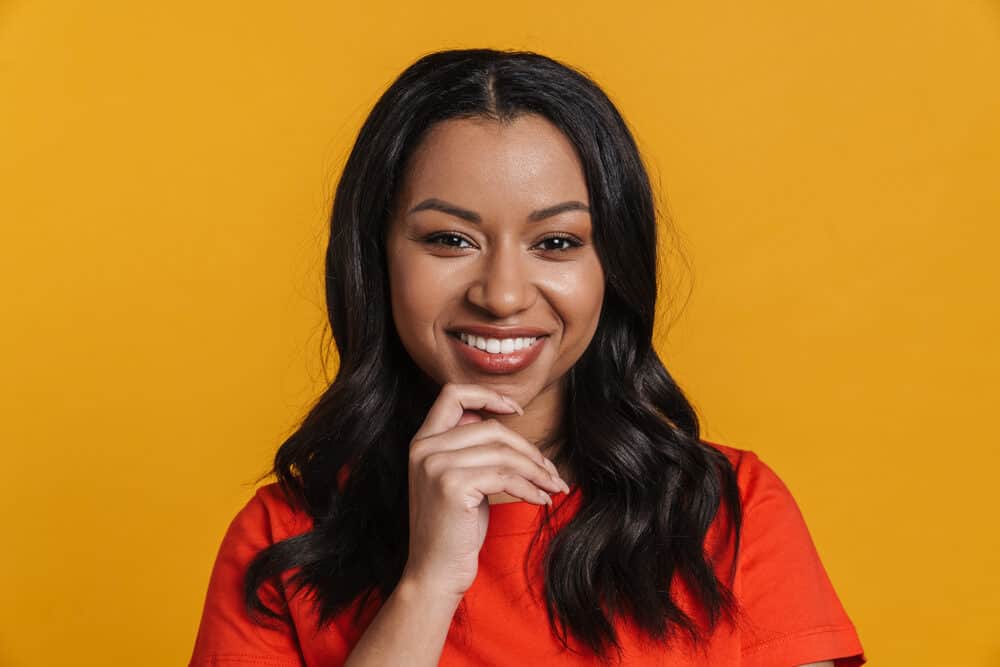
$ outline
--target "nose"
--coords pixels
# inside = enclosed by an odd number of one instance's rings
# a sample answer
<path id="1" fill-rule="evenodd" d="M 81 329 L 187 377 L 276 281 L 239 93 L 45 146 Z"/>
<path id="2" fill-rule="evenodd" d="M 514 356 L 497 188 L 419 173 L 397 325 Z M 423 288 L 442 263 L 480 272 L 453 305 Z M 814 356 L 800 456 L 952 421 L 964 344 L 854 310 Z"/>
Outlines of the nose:
<path id="1" fill-rule="evenodd" d="M 478 274 L 468 289 L 467 298 L 473 304 L 489 312 L 496 318 L 503 318 L 517 313 L 531 306 L 535 296 L 526 262 L 527 258 L 520 248 L 517 238 L 509 238 L 494 245 L 478 264 Z"/>

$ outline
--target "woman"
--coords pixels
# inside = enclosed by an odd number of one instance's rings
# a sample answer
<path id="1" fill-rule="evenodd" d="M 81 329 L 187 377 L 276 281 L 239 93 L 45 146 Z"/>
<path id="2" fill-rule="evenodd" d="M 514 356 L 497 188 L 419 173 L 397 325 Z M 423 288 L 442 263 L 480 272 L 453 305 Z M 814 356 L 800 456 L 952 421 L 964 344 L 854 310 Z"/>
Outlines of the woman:
<path id="1" fill-rule="evenodd" d="M 273 472 L 279 481 L 262 487 L 232 522 L 215 563 L 191 664 L 301 665 L 662 665 L 861 665 L 865 660 L 857 634 L 834 592 L 793 498 L 776 474 L 753 453 L 701 440 L 696 414 L 652 349 L 657 269 L 656 215 L 649 182 L 633 139 L 614 105 L 586 75 L 539 54 L 478 49 L 432 53 L 407 68 L 378 101 L 360 132 L 336 190 L 327 260 L 327 310 L 341 361 L 336 379 L 276 455 Z"/>

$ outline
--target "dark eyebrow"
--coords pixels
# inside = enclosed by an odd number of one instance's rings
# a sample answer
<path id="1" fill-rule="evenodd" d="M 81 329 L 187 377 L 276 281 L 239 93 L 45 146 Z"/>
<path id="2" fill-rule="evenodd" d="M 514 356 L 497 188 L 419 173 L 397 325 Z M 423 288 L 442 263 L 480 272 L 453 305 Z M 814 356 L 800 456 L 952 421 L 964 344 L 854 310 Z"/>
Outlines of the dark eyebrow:
<path id="1" fill-rule="evenodd" d="M 425 210 L 437 210 L 473 223 L 481 224 L 482 220 L 480 215 L 474 212 L 435 198 L 430 198 L 423 201 L 411 209 L 407 214 L 408 215 Z M 539 221 L 567 211 L 579 210 L 589 213 L 590 209 L 586 204 L 575 200 L 564 202 L 532 212 L 528 217 L 529 222 Z"/>

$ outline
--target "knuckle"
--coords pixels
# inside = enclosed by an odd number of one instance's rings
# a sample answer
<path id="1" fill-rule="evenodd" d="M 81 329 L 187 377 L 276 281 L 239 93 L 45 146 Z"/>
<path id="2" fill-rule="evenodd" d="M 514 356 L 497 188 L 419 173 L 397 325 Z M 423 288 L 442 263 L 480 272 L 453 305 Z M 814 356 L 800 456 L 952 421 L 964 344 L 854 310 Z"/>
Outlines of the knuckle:
<path id="1" fill-rule="evenodd" d="M 419 464 L 426 460 L 427 457 L 436 453 L 435 441 L 431 440 L 422 440 L 412 445 L 409 456 L 411 462 Z"/>
<path id="2" fill-rule="evenodd" d="M 447 452 L 432 452 L 423 458 L 420 465 L 427 476 L 432 476 L 439 471 L 444 464 L 444 458 Z"/>
<path id="3" fill-rule="evenodd" d="M 461 473 L 455 469 L 449 469 L 442 472 L 438 479 L 438 485 L 441 491 L 446 495 L 451 495 L 457 493 L 460 489 L 462 483 L 461 478 Z"/>
<path id="4" fill-rule="evenodd" d="M 412 444 L 409 453 L 409 463 L 412 465 L 419 463 L 424 457 L 424 452 L 425 446 L 419 442 L 415 444 Z"/>

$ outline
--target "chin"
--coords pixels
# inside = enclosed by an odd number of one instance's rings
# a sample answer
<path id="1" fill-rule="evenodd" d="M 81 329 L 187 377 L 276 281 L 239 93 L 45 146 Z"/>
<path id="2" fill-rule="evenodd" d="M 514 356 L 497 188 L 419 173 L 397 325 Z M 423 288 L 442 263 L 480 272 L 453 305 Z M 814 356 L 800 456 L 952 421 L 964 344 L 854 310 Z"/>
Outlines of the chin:
<path id="1" fill-rule="evenodd" d="M 487 384 L 495 387 L 503 393 L 513 398 L 524 408 L 541 393 L 541 387 L 537 386 L 534 382 L 529 381 L 519 382 L 498 380 Z"/>

